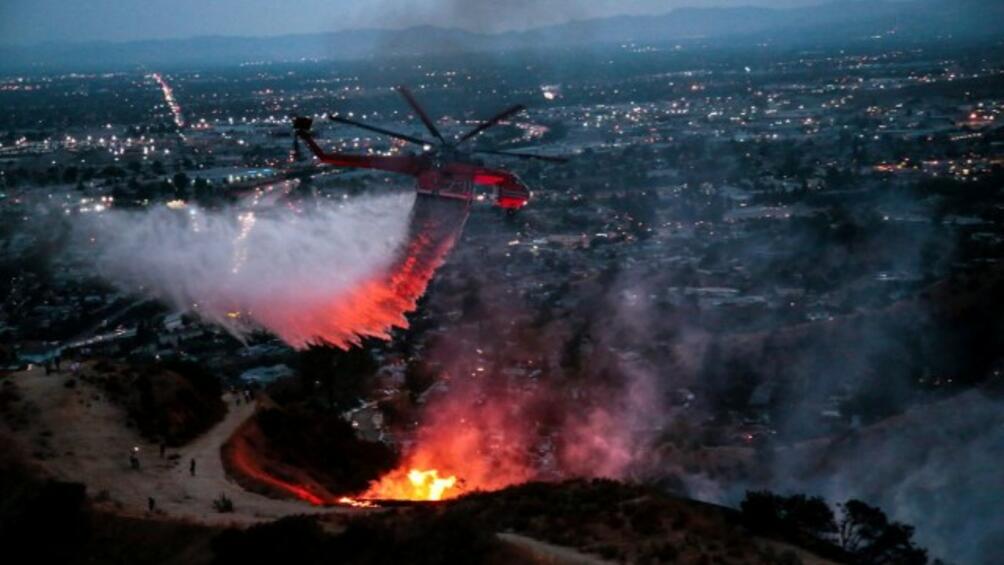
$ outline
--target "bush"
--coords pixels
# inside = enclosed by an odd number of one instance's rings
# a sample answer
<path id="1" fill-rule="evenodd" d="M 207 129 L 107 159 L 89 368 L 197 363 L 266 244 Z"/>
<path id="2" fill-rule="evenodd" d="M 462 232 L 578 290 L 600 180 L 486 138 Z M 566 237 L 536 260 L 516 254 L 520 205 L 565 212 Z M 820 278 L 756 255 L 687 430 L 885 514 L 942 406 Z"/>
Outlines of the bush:
<path id="1" fill-rule="evenodd" d="M 675 545 L 669 543 L 665 543 L 657 550 L 656 556 L 660 562 L 667 563 L 676 562 L 679 557 L 679 552 Z"/>
<path id="2" fill-rule="evenodd" d="M 84 485 L 52 480 L 39 481 L 16 470 L 0 469 L 0 540 L 4 541 L 4 556 L 15 556 L 11 562 L 18 562 L 19 556 L 31 556 L 33 563 L 61 563 L 69 561 L 77 555 L 87 541 L 91 531 L 91 517 Z"/>
<path id="3" fill-rule="evenodd" d="M 330 562 L 330 557 L 324 558 L 324 550 L 328 540 L 321 528 L 313 519 L 305 517 L 288 517 L 269 523 L 252 526 L 244 530 L 233 529 L 225 531 L 212 541 L 212 547 L 215 557 L 213 562 L 218 565 L 246 565 L 250 563 L 286 563 L 309 564 Z"/>
<path id="4" fill-rule="evenodd" d="M 649 504 L 639 505 L 630 518 L 631 527 L 637 532 L 644 535 L 654 535 L 662 529 L 662 520 L 660 511 L 655 505 Z"/>
<path id="5" fill-rule="evenodd" d="M 268 459 L 274 459 L 307 472 L 331 492 L 358 492 L 364 490 L 374 478 L 392 469 L 397 462 L 395 453 L 383 443 L 360 440 L 351 425 L 337 414 L 326 412 L 318 413 L 298 408 L 292 408 L 287 410 L 271 409 L 260 412 L 256 415 L 256 421 L 269 444 L 262 456 Z"/>
<path id="6" fill-rule="evenodd" d="M 230 513 L 234 512 L 234 505 L 231 499 L 229 499 L 226 495 L 221 493 L 220 496 L 213 501 L 213 506 L 218 512 L 223 513 Z"/>
<path id="7" fill-rule="evenodd" d="M 786 497 L 766 491 L 749 491 L 740 506 L 744 523 L 752 530 L 763 533 L 789 537 L 805 534 L 820 538 L 837 531 L 833 513 L 824 500 L 818 497 L 808 497 L 801 495 Z"/>

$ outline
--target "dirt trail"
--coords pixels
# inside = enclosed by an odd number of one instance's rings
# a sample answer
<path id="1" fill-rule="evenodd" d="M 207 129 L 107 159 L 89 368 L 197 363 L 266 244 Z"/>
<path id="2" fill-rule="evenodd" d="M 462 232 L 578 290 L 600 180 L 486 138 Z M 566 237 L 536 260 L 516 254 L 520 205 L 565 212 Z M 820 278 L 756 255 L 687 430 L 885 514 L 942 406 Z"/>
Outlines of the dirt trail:
<path id="1" fill-rule="evenodd" d="M 75 388 L 67 388 L 68 372 L 46 374 L 38 367 L 11 375 L 31 414 L 30 427 L 12 435 L 55 478 L 84 483 L 99 505 L 125 515 L 148 516 L 148 497 L 155 498 L 157 515 L 214 524 L 245 524 L 270 520 L 293 514 L 360 512 L 349 508 L 318 508 L 299 501 L 273 499 L 247 491 L 226 477 L 220 455 L 220 448 L 238 426 L 254 413 L 255 405 L 246 403 L 237 406 L 229 395 L 223 396 L 229 410 L 223 420 L 189 444 L 177 449 L 169 448 L 165 458 L 159 458 L 159 446 L 142 438 L 137 431 L 126 426 L 127 417 L 122 409 L 108 401 L 102 391 L 77 379 Z M 213 500 L 222 494 L 233 500 L 234 513 L 220 513 L 213 508 Z M 134 447 L 138 448 L 139 470 L 130 468 L 129 454 Z M 194 458 L 196 462 L 196 476 L 190 476 L 189 463 Z"/>

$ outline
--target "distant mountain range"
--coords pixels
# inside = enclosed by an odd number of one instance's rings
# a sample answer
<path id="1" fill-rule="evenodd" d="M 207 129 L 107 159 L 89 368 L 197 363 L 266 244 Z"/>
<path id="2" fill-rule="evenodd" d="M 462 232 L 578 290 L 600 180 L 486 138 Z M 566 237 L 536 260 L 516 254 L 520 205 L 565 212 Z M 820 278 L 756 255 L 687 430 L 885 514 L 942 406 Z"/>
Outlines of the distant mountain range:
<path id="1" fill-rule="evenodd" d="M 940 40 L 977 41 L 1004 38 L 1004 2 L 993 0 L 918 0 L 910 2 L 893 1 L 843 0 L 817 6 L 788 9 L 749 7 L 681 8 L 656 16 L 621 16 L 577 21 L 516 32 L 489 34 L 426 26 L 394 30 L 373 29 L 268 37 L 229 37 L 211 36 L 182 39 L 123 42 L 47 43 L 31 46 L 0 46 L 0 70 L 49 69 L 83 70 L 150 66 L 165 67 L 219 65 L 253 61 L 285 61 L 305 59 L 352 59 L 386 56 L 442 54 L 554 48 L 621 43 L 663 44 L 680 41 L 703 41 L 722 46 L 769 42 L 777 46 L 850 43 L 878 36 L 907 41 Z"/>

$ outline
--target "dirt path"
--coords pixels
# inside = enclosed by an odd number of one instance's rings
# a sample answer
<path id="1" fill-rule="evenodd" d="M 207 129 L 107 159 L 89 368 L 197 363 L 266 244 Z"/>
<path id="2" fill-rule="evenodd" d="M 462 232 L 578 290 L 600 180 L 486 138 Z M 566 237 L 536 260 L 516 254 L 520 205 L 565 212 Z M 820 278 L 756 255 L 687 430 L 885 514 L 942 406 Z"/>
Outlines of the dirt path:
<path id="1" fill-rule="evenodd" d="M 255 406 L 244 402 L 238 407 L 228 395 L 223 396 L 229 410 L 224 419 L 206 433 L 180 449 L 168 449 L 165 459 L 159 458 L 159 446 L 142 438 L 137 431 L 126 426 L 127 417 L 121 409 L 107 400 L 99 389 L 79 380 L 73 389 L 65 386 L 70 376 L 67 372 L 46 375 L 41 367 L 11 375 L 23 397 L 22 407 L 30 416 L 31 426 L 12 435 L 55 478 L 84 483 L 99 505 L 125 515 L 148 516 L 148 497 L 154 497 L 158 515 L 214 524 L 244 524 L 270 520 L 293 514 L 359 512 L 355 509 L 316 508 L 299 501 L 275 500 L 243 489 L 225 476 L 219 449 L 238 426 L 254 412 Z M 222 494 L 233 500 L 234 513 L 220 513 L 213 508 L 213 500 Z M 139 470 L 131 469 L 129 455 L 132 448 L 138 448 Z M 194 458 L 196 462 L 196 476 L 189 475 L 189 463 Z"/>

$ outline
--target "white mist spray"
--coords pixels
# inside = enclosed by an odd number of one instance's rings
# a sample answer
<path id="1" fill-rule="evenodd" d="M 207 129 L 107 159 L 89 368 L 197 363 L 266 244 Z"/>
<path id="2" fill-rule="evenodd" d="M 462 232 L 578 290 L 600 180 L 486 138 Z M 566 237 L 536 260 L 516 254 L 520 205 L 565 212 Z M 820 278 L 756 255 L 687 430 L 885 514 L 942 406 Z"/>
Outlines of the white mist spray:
<path id="1" fill-rule="evenodd" d="M 415 197 L 409 194 L 359 198 L 339 203 L 325 201 L 310 210 L 298 211 L 291 208 L 205 210 L 195 207 L 172 209 L 161 206 L 142 211 L 114 211 L 82 219 L 75 227 L 78 241 L 85 243 L 98 273 L 126 291 L 142 293 L 221 326 L 240 338 L 257 329 L 268 329 L 296 348 L 321 340 L 342 346 L 376 330 L 362 326 L 368 321 L 355 318 L 325 319 L 323 328 L 314 323 L 322 311 L 387 270 L 407 238 L 409 214 Z"/>

